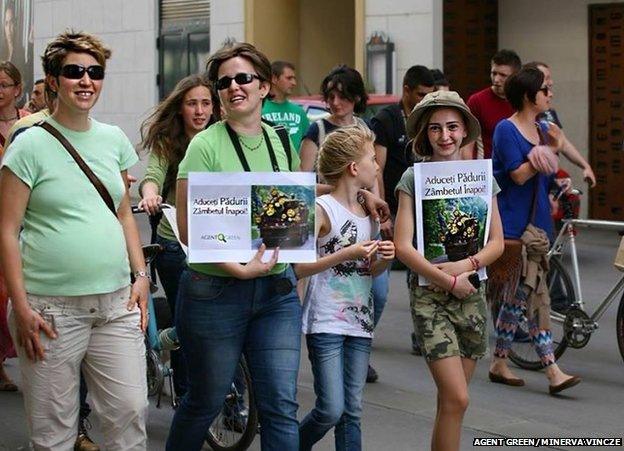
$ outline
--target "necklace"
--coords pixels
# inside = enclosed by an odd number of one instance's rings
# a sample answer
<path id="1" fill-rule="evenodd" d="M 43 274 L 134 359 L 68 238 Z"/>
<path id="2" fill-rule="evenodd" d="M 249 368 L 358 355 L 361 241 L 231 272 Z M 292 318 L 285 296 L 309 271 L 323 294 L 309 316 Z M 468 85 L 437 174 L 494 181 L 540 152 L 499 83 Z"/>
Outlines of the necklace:
<path id="1" fill-rule="evenodd" d="M 245 142 L 243 139 L 239 139 L 240 143 L 247 149 L 251 151 L 254 151 L 258 149 L 262 145 L 264 140 L 261 136 L 259 142 L 255 145 L 251 145 L 251 146 L 245 143 Z"/>
<path id="2" fill-rule="evenodd" d="M 0 122 L 8 122 L 18 119 L 18 116 L 14 116 L 10 118 L 0 118 Z"/>

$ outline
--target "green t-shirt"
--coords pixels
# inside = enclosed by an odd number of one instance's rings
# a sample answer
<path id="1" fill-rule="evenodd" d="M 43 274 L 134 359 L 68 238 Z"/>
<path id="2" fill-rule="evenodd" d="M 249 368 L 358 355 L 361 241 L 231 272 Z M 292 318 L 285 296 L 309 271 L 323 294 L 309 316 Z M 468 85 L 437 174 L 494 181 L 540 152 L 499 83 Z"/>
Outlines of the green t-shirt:
<path id="1" fill-rule="evenodd" d="M 299 152 L 300 144 L 307 131 L 310 124 L 307 116 L 302 107 L 287 100 L 283 103 L 277 103 L 267 99 L 264 104 L 262 110 L 262 117 L 276 124 L 283 125 L 288 130 L 295 149 Z"/>
<path id="2" fill-rule="evenodd" d="M 179 166 L 177 179 L 188 179 L 188 172 L 244 172 L 243 168 L 228 135 L 224 121 L 212 125 L 207 129 L 199 133 L 191 140 L 185 156 Z M 266 143 L 263 141 L 261 146 L 250 151 L 245 145 L 241 146 L 250 167 L 254 172 L 273 172 Z M 281 171 L 289 172 L 287 157 L 277 133 L 266 123 L 261 125 L 266 130 L 275 153 L 277 162 Z M 231 275 L 214 264 L 206 263 L 204 264 L 188 264 L 193 270 L 211 275 L 227 277 Z M 261 139 L 262 135 L 252 136 L 239 135 L 239 139 L 251 148 L 257 146 Z M 276 264 L 269 274 L 278 274 L 283 272 L 288 264 Z M 292 167 L 297 169 L 300 165 L 300 160 L 296 152 L 292 152 Z"/>
<path id="3" fill-rule="evenodd" d="M 24 217 L 20 242 L 26 291 L 31 294 L 55 296 L 73 296 L 109 293 L 129 284 L 130 270 L 125 238 L 120 222 L 111 212 L 92 184 L 58 140 L 40 127 L 33 127 L 14 138 L 2 162 L 2 167 L 6 167 L 28 186 L 31 191 Z M 106 187 L 118 208 L 126 189 L 120 173 L 139 161 L 131 142 L 118 127 L 100 123 L 91 118 L 91 128 L 85 132 L 78 132 L 65 128 L 52 119 L 46 119 L 64 135 Z"/>
<path id="4" fill-rule="evenodd" d="M 145 175 L 139 187 L 140 193 L 144 184 L 149 181 L 155 183 L 158 187 L 160 195 L 162 192 L 166 177 L 169 164 L 166 160 L 163 160 L 158 157 L 152 152 L 149 157 L 148 164 Z M 157 230 L 157 235 L 169 240 L 178 241 L 168 220 L 163 216 L 159 223 Z M 176 194 L 176 188 L 175 179 L 169 188 L 166 197 L 163 202 L 173 206 L 175 206 Z"/>

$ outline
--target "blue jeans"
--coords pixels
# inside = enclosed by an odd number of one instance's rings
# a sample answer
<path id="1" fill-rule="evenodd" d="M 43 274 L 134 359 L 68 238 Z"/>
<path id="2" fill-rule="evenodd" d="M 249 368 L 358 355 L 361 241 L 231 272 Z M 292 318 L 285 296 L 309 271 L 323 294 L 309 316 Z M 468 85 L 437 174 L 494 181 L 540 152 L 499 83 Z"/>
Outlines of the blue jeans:
<path id="1" fill-rule="evenodd" d="M 186 266 L 186 256 L 180 245 L 177 241 L 172 241 L 157 235 L 156 238 L 156 243 L 162 246 L 163 250 L 156 257 L 155 263 L 159 278 L 164 291 L 175 323 L 175 306 L 178 292 L 179 280 L 182 273 Z M 180 350 L 175 351 L 171 351 L 171 367 L 173 370 L 173 381 L 175 393 L 178 397 L 182 397 L 186 392 L 188 383 L 187 380 L 187 368 L 183 354 Z"/>
<path id="2" fill-rule="evenodd" d="M 389 289 L 390 267 L 388 269 L 377 276 L 373 278 L 372 290 L 373 294 L 374 312 L 374 326 L 376 327 L 381 317 L 387 300 Z"/>
<path id="3" fill-rule="evenodd" d="M 174 416 L 167 442 L 167 451 L 199 451 L 209 426 L 221 410 L 226 395 L 229 391 L 241 353 L 245 353 L 252 380 L 261 427 L 261 450 L 298 451 L 299 445 L 296 392 L 296 384 L 300 358 L 301 330 L 301 306 L 295 288 L 297 282 L 290 266 L 284 273 L 250 280 L 210 276 L 186 268 L 180 280 L 176 316 L 176 327 L 188 368 L 188 390 Z M 291 287 L 287 293 L 277 291 L 284 286 L 284 277 L 290 281 Z"/>
<path id="4" fill-rule="evenodd" d="M 362 449 L 360 418 L 361 418 L 363 390 L 365 384 L 371 347 L 371 339 L 333 334 L 320 333 L 305 335 L 314 378 L 314 390 L 317 397 L 315 407 L 302 421 L 299 430 L 301 451 L 311 450 L 313 445 L 320 440 L 335 425 L 335 451 L 353 451 Z"/>

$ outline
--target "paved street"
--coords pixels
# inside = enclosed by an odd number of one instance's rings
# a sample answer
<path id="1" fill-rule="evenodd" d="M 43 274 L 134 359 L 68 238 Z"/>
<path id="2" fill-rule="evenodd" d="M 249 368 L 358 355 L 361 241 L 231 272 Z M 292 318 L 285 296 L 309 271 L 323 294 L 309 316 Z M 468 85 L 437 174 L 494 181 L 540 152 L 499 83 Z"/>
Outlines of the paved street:
<path id="1" fill-rule="evenodd" d="M 559 362 L 563 368 L 583 378 L 583 384 L 555 398 L 547 395 L 547 380 L 542 373 L 517 370 L 517 374 L 527 381 L 526 387 L 513 388 L 487 382 L 488 361 L 479 364 L 471 386 L 471 404 L 464 423 L 461 449 L 471 449 L 474 437 L 624 437 L 624 363 L 618 351 L 615 336 L 616 301 L 609 309 L 587 347 L 579 350 L 569 349 Z M 380 382 L 366 386 L 363 422 L 364 448 L 368 450 L 387 450 L 400 451 L 428 449 L 432 420 L 435 414 L 435 388 L 422 358 L 411 355 L 409 337 L 411 326 L 404 272 L 392 272 L 390 298 L 376 335 L 372 360 L 380 375 Z M 620 274 L 611 265 L 619 239 L 614 232 L 582 230 L 579 236 L 579 250 L 585 296 L 591 306 L 604 297 Z M 27 449 L 27 438 L 20 394 L 0 393 L 0 450 Z M 150 450 L 163 450 L 172 411 L 168 406 L 157 410 L 152 403 L 148 425 Z M 300 417 L 306 414 L 313 402 L 312 378 L 305 350 L 302 357 L 299 385 Z M 333 438 L 330 433 L 315 449 L 333 450 Z M 16 361 L 8 364 L 8 372 L 19 382 Z M 260 450 L 258 438 L 250 449 Z M 94 437 L 98 437 L 97 422 L 94 418 Z M 149 236 L 142 220 L 143 237 Z M 584 448 L 553 447 L 549 449 L 580 449 Z"/>

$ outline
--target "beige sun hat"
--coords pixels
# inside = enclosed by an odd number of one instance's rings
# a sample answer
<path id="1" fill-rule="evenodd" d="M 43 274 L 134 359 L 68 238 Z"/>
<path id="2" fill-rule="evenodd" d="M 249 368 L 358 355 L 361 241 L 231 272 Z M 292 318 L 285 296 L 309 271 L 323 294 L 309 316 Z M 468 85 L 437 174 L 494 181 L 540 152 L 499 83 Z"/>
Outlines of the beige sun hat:
<path id="1" fill-rule="evenodd" d="M 481 128 L 479 123 L 458 93 L 454 91 L 436 91 L 427 94 L 414 108 L 407 119 L 406 126 L 407 135 L 413 140 L 419 127 L 419 123 L 425 112 L 430 108 L 449 107 L 460 109 L 467 123 L 467 135 L 463 140 L 461 145 L 463 146 L 476 140 L 481 135 Z"/>

